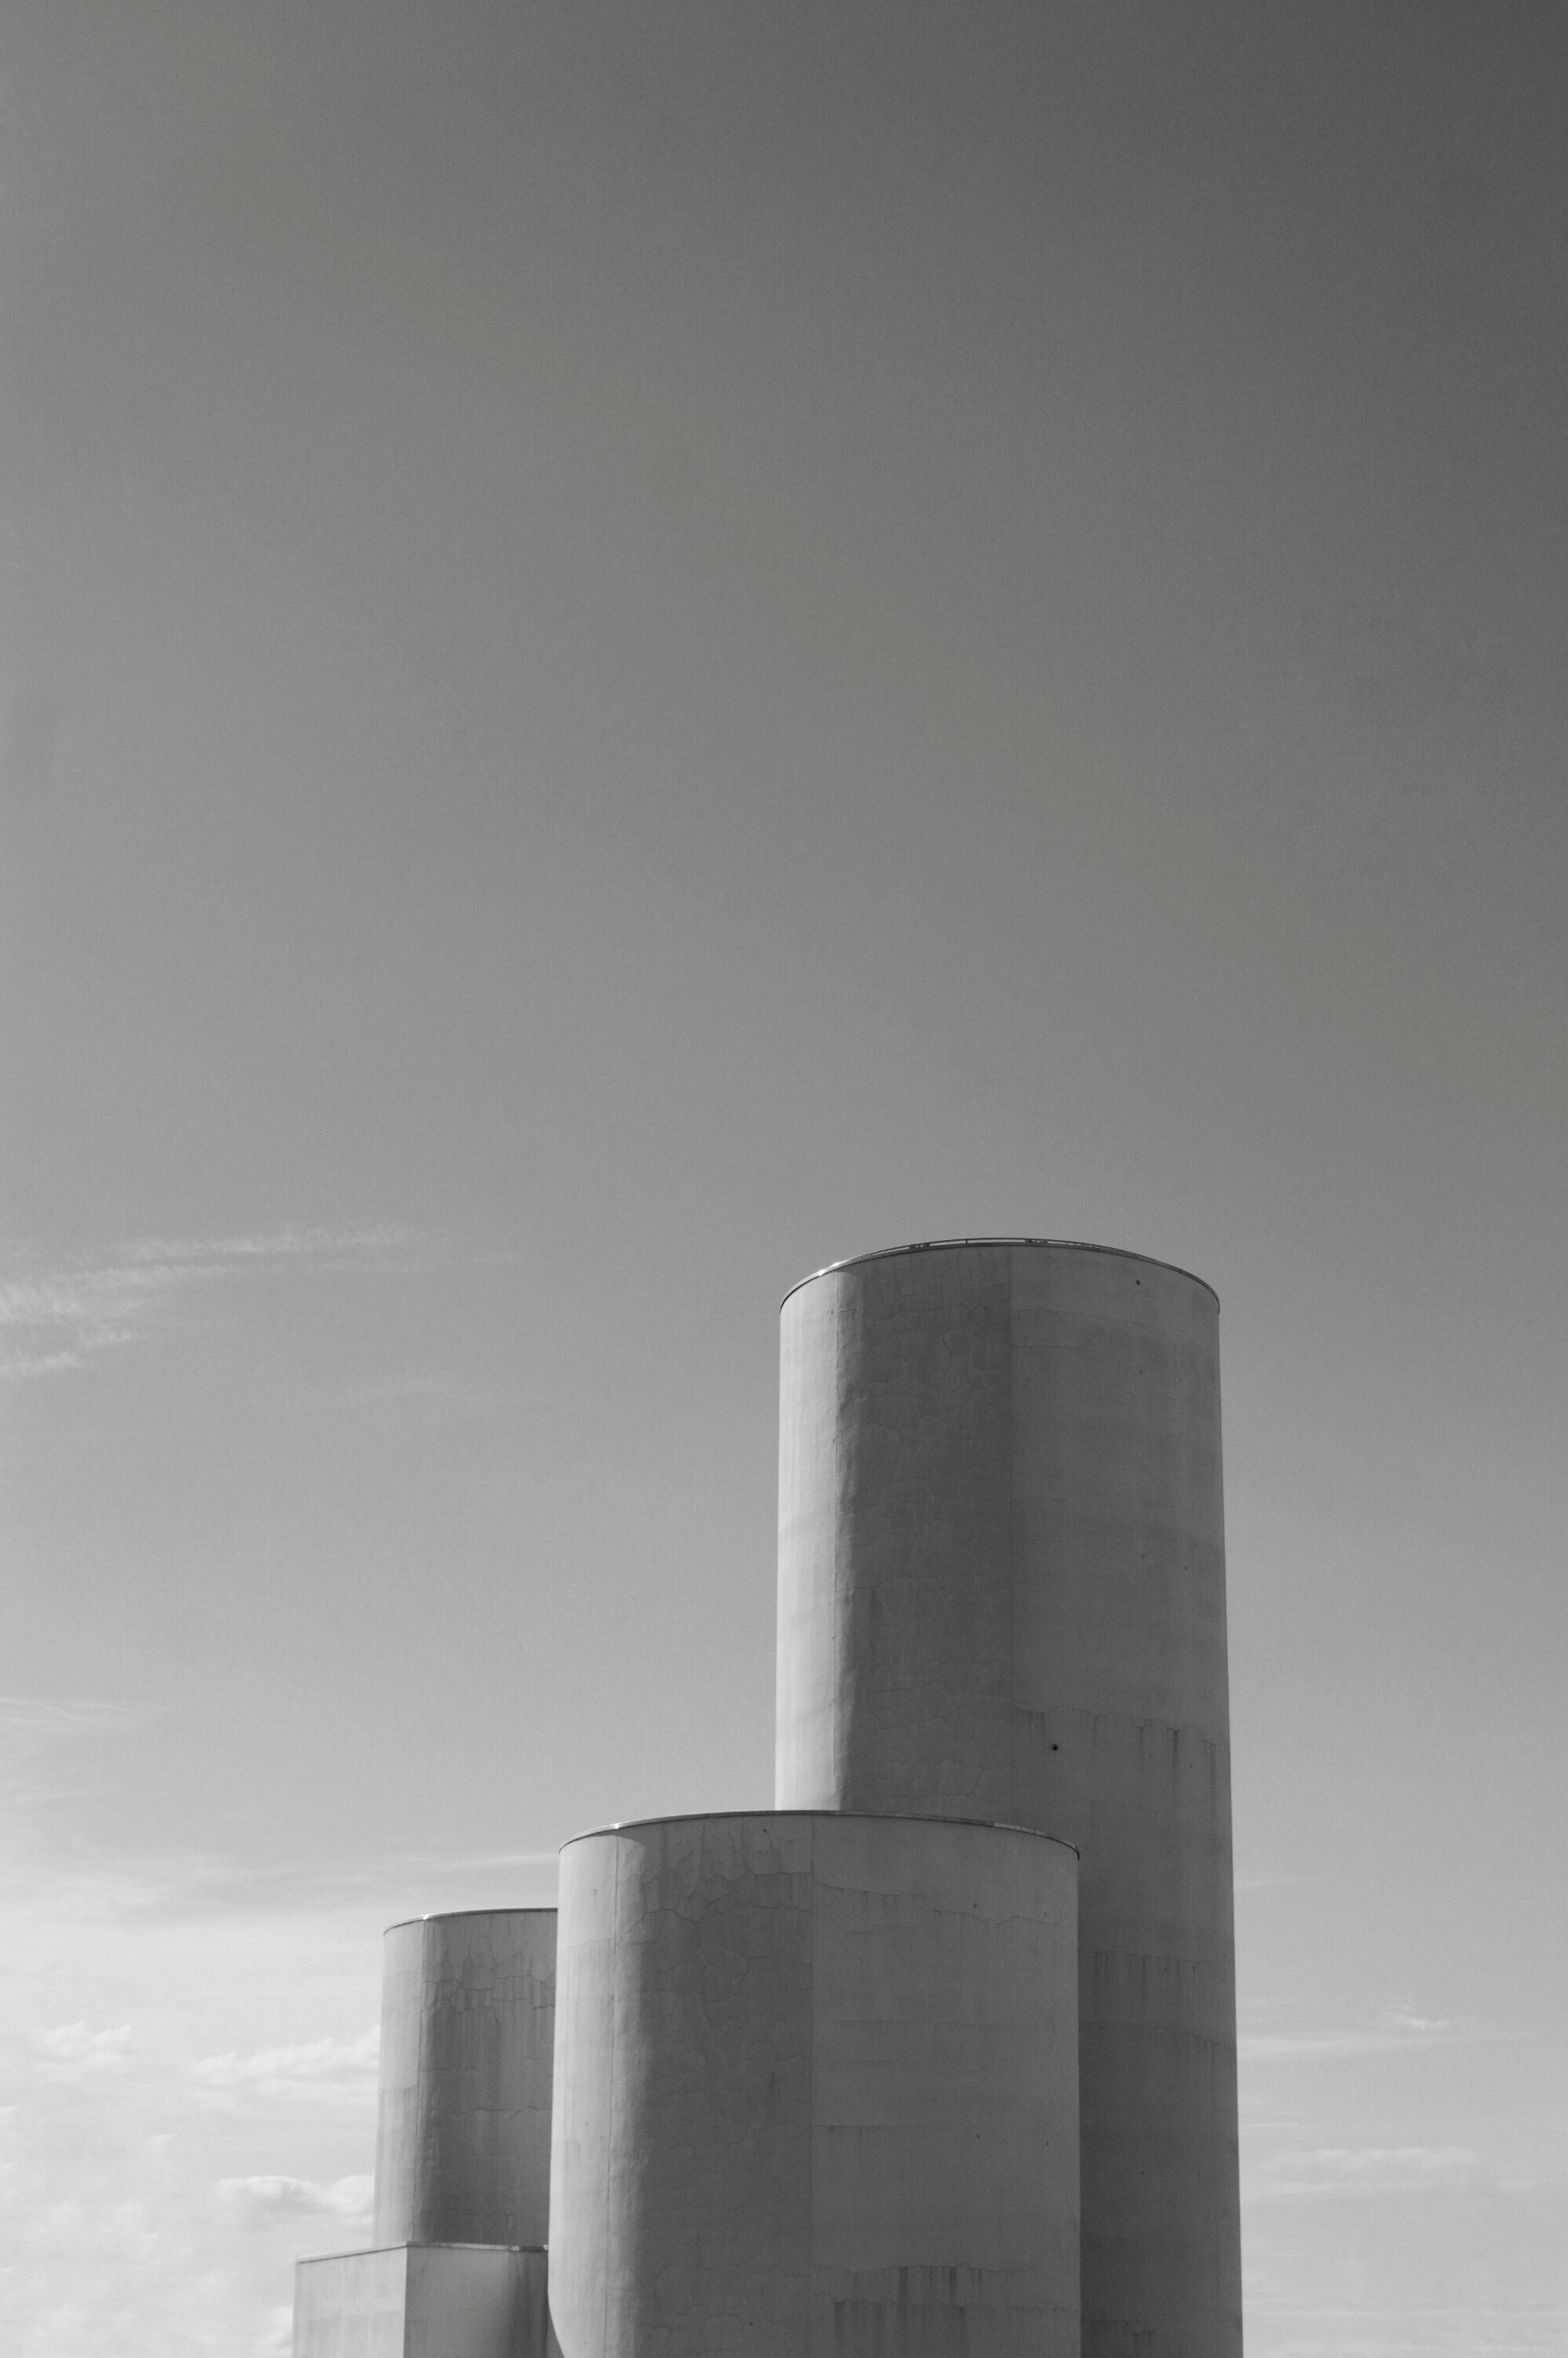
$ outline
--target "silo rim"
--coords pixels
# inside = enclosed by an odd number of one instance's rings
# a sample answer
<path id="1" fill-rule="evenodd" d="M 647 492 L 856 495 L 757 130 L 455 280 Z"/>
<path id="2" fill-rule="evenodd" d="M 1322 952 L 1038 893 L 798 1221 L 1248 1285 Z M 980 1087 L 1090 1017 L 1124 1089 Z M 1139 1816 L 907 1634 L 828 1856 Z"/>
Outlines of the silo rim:
<path id="1" fill-rule="evenodd" d="M 608 1834 L 663 1826 L 767 1819 L 830 1819 L 860 1823 L 922 1824 L 972 1827 L 982 1830 L 1018 1833 L 1069 1849 L 1076 1858 L 1081 1855 L 1078 1846 L 1065 1838 L 1011 1822 L 985 1821 L 925 1813 L 877 1811 L 835 1811 L 830 1809 L 764 1808 L 757 1809 L 666 1813 L 585 1829 L 561 1844 L 562 1851 L 577 1843 Z"/>
<path id="2" fill-rule="evenodd" d="M 524 2245 L 460 2243 L 443 2239 L 432 2242 L 407 2240 L 394 2243 L 358 2247 L 351 2252 L 310 2255 L 294 2263 L 297 2268 L 337 2262 L 344 2259 L 375 2256 L 384 2253 L 415 2250 L 497 2250 L 514 2255 L 545 2254 L 547 2245 Z"/>
<path id="3" fill-rule="evenodd" d="M 384 1928 L 384 1935 L 414 1924 L 427 1924 L 443 1922 L 456 1919 L 480 1916 L 554 1915 L 559 1913 L 556 1905 L 542 1906 L 481 1908 L 434 1911 L 398 1920 Z"/>
<path id="4" fill-rule="evenodd" d="M 814 1271 L 787 1289 L 780 1303 L 781 1309 L 795 1292 L 823 1276 L 883 1259 L 942 1250 L 984 1248 L 1032 1247 L 1094 1253 L 1130 1260 L 1182 1276 L 1207 1291 L 1219 1307 L 1217 1290 L 1208 1281 L 1182 1266 L 1135 1250 L 1077 1240 L 1040 1237 L 1016 1236 L 1012 1237 L 968 1237 L 934 1239 L 880 1249 L 849 1256 Z"/>

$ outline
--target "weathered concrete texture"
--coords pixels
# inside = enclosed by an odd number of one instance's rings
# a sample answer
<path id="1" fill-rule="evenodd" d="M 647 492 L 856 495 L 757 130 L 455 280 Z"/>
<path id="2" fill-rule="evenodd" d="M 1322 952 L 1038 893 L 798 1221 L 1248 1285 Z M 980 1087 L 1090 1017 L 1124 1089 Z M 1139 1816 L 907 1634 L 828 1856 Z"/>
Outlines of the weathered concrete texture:
<path id="1" fill-rule="evenodd" d="M 1078 2358 L 1076 1857 L 1069 1847 L 1016 1829 L 925 1821 L 773 1813 L 651 1822 L 582 1837 L 562 1851 L 559 2006 L 551 2212 L 552 2316 L 564 2358 Z"/>
<path id="2" fill-rule="evenodd" d="M 1079 1846 L 1084 2358 L 1236 2358 L 1241 2348 L 1227 1685 L 1216 1299 L 1197 1279 L 1140 1257 L 1082 1247 L 1006 1243 L 914 1249 L 826 1271 L 788 1296 L 783 1312 L 777 1761 L 778 1806 L 993 1817 L 1060 1834 Z"/>
<path id="3" fill-rule="evenodd" d="M 556 1910 L 508 1909 L 436 1916 L 393 1927 L 385 1937 L 373 2234 L 377 2244 L 537 2245 L 544 2244 L 547 2221 L 555 1988 Z"/>
<path id="4" fill-rule="evenodd" d="M 546 2252 L 447 2244 L 407 2244 L 299 2263 L 296 2269 L 293 2358 L 559 2358 L 548 2327 Z"/>

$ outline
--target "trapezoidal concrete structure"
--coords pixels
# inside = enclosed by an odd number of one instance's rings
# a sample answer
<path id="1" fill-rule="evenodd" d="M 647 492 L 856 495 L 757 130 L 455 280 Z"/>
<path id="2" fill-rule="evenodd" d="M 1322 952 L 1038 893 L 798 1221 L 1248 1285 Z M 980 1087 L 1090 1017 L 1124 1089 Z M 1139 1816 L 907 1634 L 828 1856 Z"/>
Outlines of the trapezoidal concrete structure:
<path id="1" fill-rule="evenodd" d="M 545 2253 L 473 2245 L 402 2244 L 299 2263 L 296 2274 L 293 2358 L 557 2358 L 548 2338 Z"/>
<path id="2" fill-rule="evenodd" d="M 1125 1252 L 1032 1239 L 903 1248 L 823 1271 L 787 1296 L 782 1315 L 776 1805 L 780 1808 L 998 1818 L 1060 1835 L 1079 1847 L 1079 2025 L 1084 2358 L 1236 2358 L 1241 2348 L 1227 1679 L 1216 1296 L 1189 1273 Z"/>
<path id="3" fill-rule="evenodd" d="M 1023 1830 L 942 1821 L 774 1812 L 647 1822 L 580 1837 L 563 1851 L 550 2246 L 551 2313 L 564 2358 L 1078 2358 L 1076 1857 L 1069 1845 Z"/>

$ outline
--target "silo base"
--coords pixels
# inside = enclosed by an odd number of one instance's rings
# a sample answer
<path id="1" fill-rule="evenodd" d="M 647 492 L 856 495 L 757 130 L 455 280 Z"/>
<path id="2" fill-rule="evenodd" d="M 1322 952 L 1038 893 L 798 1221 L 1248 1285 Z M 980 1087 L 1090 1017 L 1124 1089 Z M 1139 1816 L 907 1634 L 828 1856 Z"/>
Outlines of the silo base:
<path id="1" fill-rule="evenodd" d="M 549 2333 L 545 2250 L 486 2245 L 406 2244 L 302 2262 L 296 2266 L 293 2358 L 557 2358 L 557 2345 Z"/>

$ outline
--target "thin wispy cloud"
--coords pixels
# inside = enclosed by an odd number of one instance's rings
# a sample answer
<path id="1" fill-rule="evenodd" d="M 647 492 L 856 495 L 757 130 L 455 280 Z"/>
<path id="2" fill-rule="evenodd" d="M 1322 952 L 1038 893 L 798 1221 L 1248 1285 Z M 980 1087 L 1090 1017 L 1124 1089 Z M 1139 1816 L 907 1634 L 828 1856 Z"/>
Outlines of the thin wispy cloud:
<path id="1" fill-rule="evenodd" d="M 1413 2302 L 1398 2307 L 1301 2306 L 1256 2301 L 1248 2303 L 1249 2327 L 1266 2332 L 1274 2358 L 1561 2358 L 1568 2326 L 1568 2311 L 1559 2307 L 1457 2307 L 1436 2309 Z"/>
<path id="2" fill-rule="evenodd" d="M 111 1739 L 142 1735 L 168 1716 L 160 1706 L 109 1698 L 0 1696 L 0 1798 L 4 1799 L 5 1823 L 0 1834 L 0 1859 L 14 1891 L 27 1874 L 27 1865 L 52 1808 L 93 1778 L 93 1748 Z M 126 1879 L 123 1862 L 104 1862 L 109 1879 L 123 1887 Z"/>
<path id="3" fill-rule="evenodd" d="M 47 1260 L 31 1248 L 14 1244 L 0 1260 L 0 1380 L 17 1381 L 81 1369 L 148 1334 L 178 1297 L 199 1287 L 308 1266 L 318 1271 L 407 1272 L 421 1266 L 431 1240 L 405 1227 L 373 1226 L 357 1228 L 294 1228 L 214 1238 L 141 1238 L 103 1256 Z"/>
<path id="4" fill-rule="evenodd" d="M 242 2053 L 219 2053 L 197 2060 L 189 2069 L 191 2084 L 207 2102 L 229 2108 L 276 2104 L 333 2110 L 358 2109 L 373 2104 L 379 2052 L 378 2025 L 351 2041 L 329 2038 Z"/>
<path id="5" fill-rule="evenodd" d="M 32 2032 L 31 2040 L 41 2073 L 47 2080 L 80 2084 L 129 2071 L 133 2064 L 131 2024 L 93 2031 L 84 2020 Z"/>
<path id="6" fill-rule="evenodd" d="M 1399 2147 L 1326 2147 L 1278 2154 L 1261 2167 L 1249 2190 L 1249 2201 L 1327 2198 L 1379 2197 L 1476 2186 L 1490 2178 L 1481 2156 L 1470 2147 L 1452 2143 L 1436 2147 L 1413 2145 Z"/>
<path id="7" fill-rule="evenodd" d="M 1490 2040 L 1503 2034 L 1480 2021 L 1427 2016 L 1406 2003 L 1394 2001 L 1386 2005 L 1370 2023 L 1345 2029 L 1275 2031 L 1243 2033 L 1238 2037 L 1238 2054 L 1243 2063 L 1352 2058 Z"/>
<path id="8" fill-rule="evenodd" d="M 162 1849 L 133 1854 L 120 1843 L 108 1851 L 59 1821 L 59 1804 L 106 1772 L 93 1755 L 115 1739 L 144 1736 L 169 1717 L 168 1706 L 110 1697 L 0 1695 L 0 1791 L 7 1821 L 0 1835 L 0 1866 L 10 1899 L 25 1904 L 29 1892 L 51 1914 L 129 1929 L 153 1922 L 323 1917 L 369 1911 L 389 1920 L 449 1906 L 533 1905 L 553 1884 L 559 1854 L 554 1847 L 454 1852 L 410 1848 L 347 1861 L 258 1863 Z"/>
<path id="9" fill-rule="evenodd" d="M 95 1857 L 80 1847 L 69 1864 L 74 1887 L 95 1897 L 99 1914 L 111 1919 L 196 1921 L 206 1920 L 357 1915 L 367 1909 L 390 1920 L 453 1905 L 506 1907 L 548 1903 L 524 1897 L 552 1886 L 559 1855 L 555 1849 L 448 1855 L 433 1852 L 392 1853 L 351 1864 L 252 1866 L 238 1862 L 189 1856 Z M 62 1870 L 57 1867 L 51 1881 L 58 1889 Z"/>
<path id="10" fill-rule="evenodd" d="M 119 1699 L 33 1696 L 0 1696 L 0 1764 L 32 1758 L 53 1748 L 100 1736 L 136 1732 L 164 1715 L 158 1706 Z"/>
<path id="11" fill-rule="evenodd" d="M 277 2306 L 271 2311 L 266 2324 L 254 2346 L 254 2358 L 290 2358 L 293 2347 L 293 2309 L 291 2304 Z"/>
<path id="12" fill-rule="evenodd" d="M 246 2224 L 264 2225 L 313 2216 L 333 2217 L 354 2222 L 368 2220 L 372 2211 L 373 2180 L 371 2174 L 353 2174 L 325 2184 L 297 2177 L 267 2174 L 222 2179 L 217 2188 L 219 2205 L 230 2216 Z"/>
<path id="13" fill-rule="evenodd" d="M 1449 2018 L 1423 2016 L 1407 2003 L 1392 2002 L 1379 2011 L 1377 2028 L 1385 2035 L 1417 2039 L 1452 2035 L 1465 2028 Z"/>

